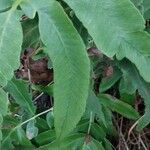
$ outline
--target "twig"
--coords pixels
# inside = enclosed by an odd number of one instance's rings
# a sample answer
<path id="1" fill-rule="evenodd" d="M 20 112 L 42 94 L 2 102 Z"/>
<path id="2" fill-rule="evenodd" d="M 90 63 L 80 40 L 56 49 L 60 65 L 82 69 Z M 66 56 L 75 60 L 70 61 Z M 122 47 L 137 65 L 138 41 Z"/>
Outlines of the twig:
<path id="1" fill-rule="evenodd" d="M 41 97 L 44 93 L 43 92 L 37 96 L 33 101 L 34 102 Z"/>
<path id="2" fill-rule="evenodd" d="M 53 110 L 53 108 L 51 108 L 47 110 L 40 113 L 25 121 L 19 124 L 11 130 L 4 140 L 1 142 L 3 143 L 7 140 L 12 133 L 19 128 L 30 121 L 35 119 L 40 116 L 46 113 L 48 113 L 48 112 Z"/>
<path id="3" fill-rule="evenodd" d="M 90 116 L 90 120 L 88 130 L 88 134 L 90 134 L 90 131 L 92 123 L 93 115 L 92 111 L 91 110 Z"/>
<path id="4" fill-rule="evenodd" d="M 139 135 L 139 140 L 144 149 L 144 150 L 148 150 L 148 149 L 141 138 L 140 133 Z"/>
<path id="5" fill-rule="evenodd" d="M 123 134 L 122 131 L 123 117 L 121 117 L 121 121 L 120 126 L 119 133 L 122 139 L 124 145 L 126 149 L 127 150 L 129 150 L 129 148 Z M 121 150 L 120 147 L 119 145 L 119 149 Z M 120 139 L 119 142 L 120 144 Z"/>
<path id="6" fill-rule="evenodd" d="M 123 134 L 122 133 L 121 131 L 120 134 L 120 135 L 122 139 L 125 146 L 126 150 L 129 150 L 129 148 Z"/>
<path id="7" fill-rule="evenodd" d="M 28 72 L 29 84 L 29 93 L 32 93 L 31 86 L 32 86 L 31 75 L 30 69 L 28 67 Z"/>
<path id="8" fill-rule="evenodd" d="M 143 116 L 141 117 L 133 124 L 129 130 L 128 135 L 127 141 L 130 141 L 130 135 L 132 131 L 136 126 L 141 118 L 143 118 Z"/>

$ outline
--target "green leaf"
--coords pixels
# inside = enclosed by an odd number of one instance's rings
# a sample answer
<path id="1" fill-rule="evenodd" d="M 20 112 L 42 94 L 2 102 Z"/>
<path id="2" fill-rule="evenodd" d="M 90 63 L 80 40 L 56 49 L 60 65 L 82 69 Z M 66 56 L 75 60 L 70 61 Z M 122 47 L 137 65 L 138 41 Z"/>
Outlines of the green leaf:
<path id="1" fill-rule="evenodd" d="M 143 0 L 144 11 L 146 11 L 150 9 L 150 1 L 148 0 Z"/>
<path id="2" fill-rule="evenodd" d="M 30 140 L 37 136 L 38 134 L 38 129 L 35 125 L 35 120 L 30 120 L 32 121 L 28 122 L 26 129 L 26 137 Z"/>
<path id="3" fill-rule="evenodd" d="M 3 120 L 3 117 L 1 113 L 0 115 L 0 143 L 2 141 L 3 137 L 1 129 Z M 0 146 L 1 148 L 1 144 Z"/>
<path id="4" fill-rule="evenodd" d="M 122 93 L 133 94 L 136 92 L 136 85 L 132 82 L 131 78 L 128 78 L 128 77 L 124 75 L 120 82 L 119 87 L 119 91 L 122 95 Z"/>
<path id="5" fill-rule="evenodd" d="M 0 116 L 0 126 L 3 122 L 3 118 L 1 113 Z"/>
<path id="6" fill-rule="evenodd" d="M 23 10 L 23 11 L 29 18 L 33 19 L 35 17 L 36 13 L 36 7 L 35 9 L 33 4 L 32 6 L 31 0 L 23 0 L 20 5 L 22 10 Z"/>
<path id="7" fill-rule="evenodd" d="M 99 141 L 103 141 L 103 140 L 106 136 L 106 134 L 102 128 L 97 124 L 96 123 L 92 123 L 90 131 L 90 135 L 91 135 L 96 139 Z"/>
<path id="8" fill-rule="evenodd" d="M 12 5 L 12 0 L 0 0 L 0 12 L 6 9 Z"/>
<path id="9" fill-rule="evenodd" d="M 144 18 L 148 20 L 149 18 L 150 20 L 150 7 L 146 12 L 145 10 L 144 17 Z"/>
<path id="10" fill-rule="evenodd" d="M 13 137 L 16 137 L 14 139 L 18 141 L 21 145 L 31 145 L 30 141 L 28 140 L 23 129 L 22 128 L 21 126 L 19 129 L 18 127 L 14 133 L 13 132 Z"/>
<path id="11" fill-rule="evenodd" d="M 56 138 L 56 134 L 54 130 L 50 130 L 40 133 L 36 138 L 35 136 L 35 141 L 41 146 L 45 144 L 47 144 L 55 140 Z"/>
<path id="12" fill-rule="evenodd" d="M 98 96 L 101 103 L 109 108 L 113 111 L 117 111 L 115 112 L 119 113 L 125 117 L 130 119 L 134 119 L 135 120 L 139 118 L 139 116 L 138 112 L 129 105 L 126 103 L 124 103 L 124 102 L 117 99 L 109 95 L 105 94 L 99 94 Z"/>
<path id="13" fill-rule="evenodd" d="M 120 93 L 120 100 L 125 101 L 123 102 L 127 103 L 131 105 L 135 105 L 136 99 L 136 93 L 132 94 L 132 95 L 124 93 Z"/>
<path id="14" fill-rule="evenodd" d="M 103 128 L 107 134 L 112 135 L 115 133 L 112 121 L 112 113 L 110 109 L 102 105 L 102 108 L 106 122 L 106 125 L 104 126 L 100 120 L 97 120 L 100 126 L 101 125 L 102 126 L 103 125 Z"/>
<path id="15" fill-rule="evenodd" d="M 37 46 L 39 46 L 40 41 L 40 37 L 38 27 L 38 23 L 37 18 L 36 18 L 32 20 L 26 19 L 28 20 L 23 21 L 22 25 L 23 29 L 24 36 L 23 39 L 23 44 L 22 46 L 24 49 L 28 47 L 33 47 L 37 48 Z"/>
<path id="16" fill-rule="evenodd" d="M 47 48 L 47 52 L 51 59 L 53 64 L 54 72 L 55 76 L 54 77 L 54 98 L 55 102 L 54 107 L 55 125 L 57 137 L 62 138 L 66 135 L 73 130 L 83 114 L 85 110 L 86 100 L 88 96 L 88 92 L 90 72 L 90 65 L 88 57 L 86 53 L 84 44 L 76 30 L 59 4 L 59 3 L 53 0 L 51 1 L 47 1 L 30 1 L 30 5 L 34 7 L 38 11 L 39 19 L 39 27 L 41 38 L 43 42 Z M 73 89 L 71 91 L 70 87 Z"/>
<path id="17" fill-rule="evenodd" d="M 77 134 L 73 134 L 63 139 L 61 143 L 56 142 L 58 141 L 53 141 L 52 143 L 42 146 L 39 148 L 37 149 L 40 150 L 44 150 L 42 149 L 47 150 L 61 150 L 59 149 L 63 150 L 70 149 L 68 150 L 72 149 L 72 146 L 75 150 L 81 148 L 82 144 L 83 146 L 84 140 L 84 136 L 86 135 L 82 134 L 79 134 L 79 133 Z"/>
<path id="18" fill-rule="evenodd" d="M 84 119 L 80 121 L 77 125 L 73 132 L 74 132 L 77 133 L 75 132 L 80 133 L 87 133 L 89 125 L 89 119 Z"/>
<path id="19" fill-rule="evenodd" d="M 77 16 L 82 22 L 87 29 L 93 38 L 96 44 L 101 51 L 108 56 L 113 57 L 115 54 L 123 56 L 120 58 L 126 57 L 134 63 L 138 69 L 145 80 L 150 82 L 150 76 L 146 73 L 150 71 L 150 58 L 147 56 L 150 56 L 150 35 L 143 31 L 145 27 L 145 22 L 139 11 L 135 7 L 129 0 L 100 0 L 102 1 L 96 0 L 93 1 L 89 0 L 82 0 L 78 1 L 70 0 L 65 0 L 75 12 Z"/>
<path id="20" fill-rule="evenodd" d="M 99 90 L 101 93 L 104 92 L 113 86 L 120 78 L 122 74 L 121 73 L 119 70 L 120 69 L 114 69 L 113 74 L 111 76 L 103 78 L 100 84 Z"/>
<path id="21" fill-rule="evenodd" d="M 129 59 L 132 63 L 134 63 L 139 71 L 140 75 L 148 82 L 150 82 L 150 76 L 146 73 L 149 72 L 150 72 L 150 67 L 148 67 L 150 64 L 150 57 L 147 57 L 143 55 L 134 49 L 134 47 L 131 43 L 129 44 L 125 43 L 127 42 L 122 42 L 122 46 L 120 47 L 125 48 L 123 52 L 122 50 L 121 52 L 117 54 L 117 58 L 120 59 L 124 57 L 124 56 Z M 143 49 L 141 45 L 142 45 L 146 47 L 148 50 L 150 47 L 146 44 L 147 42 L 149 43 L 150 39 L 148 38 L 149 34 L 144 32 L 138 32 L 133 34 L 135 34 L 134 36 L 132 36 L 130 40 L 132 39 L 132 37 L 135 39 L 135 44 L 140 47 L 140 45 L 142 50 Z M 140 41 L 144 41 L 143 43 Z M 136 37 L 135 35 L 136 35 L 138 36 Z M 143 36 L 146 35 L 148 36 Z"/>
<path id="22" fill-rule="evenodd" d="M 0 129 L 0 141 L 2 141 L 3 136 L 2 135 L 2 131 Z"/>
<path id="23" fill-rule="evenodd" d="M 1 148 L 5 150 L 9 149 L 13 149 L 15 147 L 12 145 L 12 141 L 14 141 L 15 137 L 14 139 L 14 135 L 9 134 L 12 133 L 14 131 L 14 127 L 16 127 L 19 123 L 17 118 L 12 117 L 12 115 L 8 116 L 9 115 L 5 116 L 4 115 L 3 124 L 3 130 L 2 128 L 3 135 L 3 139 L 2 143 Z"/>
<path id="24" fill-rule="evenodd" d="M 97 141 L 93 139 L 92 141 L 86 144 L 85 142 L 82 148 L 82 150 L 105 150 L 105 149 L 100 142 Z"/>
<path id="25" fill-rule="evenodd" d="M 18 14 L 13 10 L 9 10 L 9 11 L 2 13 L 0 13 L 0 63 L 0 85 L 4 86 L 6 85 L 8 80 L 10 80 L 13 76 L 14 70 L 16 70 L 18 68 L 19 64 L 20 50 L 21 52 L 22 38 L 23 38 L 21 25 L 19 21 Z"/>
<path id="26" fill-rule="evenodd" d="M 46 93 L 49 95 L 53 95 L 53 86 L 55 85 L 51 84 L 46 85 L 48 86 L 36 85 L 32 85 L 32 88 L 35 90 Z"/>
<path id="27" fill-rule="evenodd" d="M 106 134 L 102 127 L 95 123 L 92 123 L 91 126 L 90 131 L 90 135 L 94 138 L 99 141 L 102 141 L 106 136 Z M 74 131 L 76 134 L 76 132 L 79 133 L 87 133 L 89 126 L 90 123 L 89 120 L 81 120 L 77 126 Z"/>
<path id="28" fill-rule="evenodd" d="M 49 112 L 46 116 L 46 120 L 49 127 L 52 128 L 54 125 L 54 117 L 53 112 Z"/>
<path id="29" fill-rule="evenodd" d="M 91 91 L 87 100 L 86 111 L 86 113 L 89 117 L 90 115 L 91 111 L 92 112 L 95 114 L 96 114 L 97 117 L 101 120 L 102 120 L 105 125 L 107 124 L 103 113 L 101 103 L 99 101 L 99 99 L 98 99 L 93 91 Z"/>
<path id="30" fill-rule="evenodd" d="M 113 150 L 113 148 L 111 147 L 113 147 L 111 143 L 110 144 L 110 140 L 109 142 L 106 138 L 104 142 L 103 143 L 103 144 L 105 148 L 105 150 Z"/>
<path id="31" fill-rule="evenodd" d="M 55 76 L 54 77 L 54 107 L 55 125 L 57 137 L 62 138 L 66 136 L 66 135 L 73 130 L 83 114 L 85 110 L 86 102 L 88 95 L 89 80 L 90 70 L 89 60 L 87 56 L 83 42 L 77 32 L 59 4 L 58 2 L 52 1 L 49 7 L 38 11 L 39 17 L 39 27 L 42 41 L 47 46 L 47 52 L 52 60 L 54 71 Z"/>
<path id="32" fill-rule="evenodd" d="M 131 0 L 136 7 L 138 10 L 139 8 L 139 10 L 141 13 L 142 15 L 144 11 L 143 2 L 143 0 Z"/>
<path id="33" fill-rule="evenodd" d="M 5 115 L 7 114 L 8 104 L 8 96 L 6 92 L 5 93 L 3 89 L 0 89 L 0 114 Z"/>
<path id="34" fill-rule="evenodd" d="M 142 4 L 143 0 L 130 0 L 135 4 L 133 5 L 138 6 Z"/>
<path id="35" fill-rule="evenodd" d="M 37 119 L 36 117 L 36 126 L 38 127 L 39 131 L 39 132 L 44 131 L 49 129 L 49 125 L 48 127 L 46 120 L 43 118 L 38 117 Z"/>
<path id="36" fill-rule="evenodd" d="M 30 18 L 33 19 L 35 17 L 37 10 L 39 10 L 45 7 L 48 7 L 51 2 L 46 0 L 39 1 L 33 0 L 22 0 L 20 4 L 21 8 L 25 14 L 26 15 Z"/>
<path id="37" fill-rule="evenodd" d="M 25 135 L 25 133 L 23 129 L 21 128 L 23 127 L 20 127 L 14 130 L 14 127 L 17 125 L 15 120 L 16 119 L 17 121 L 16 117 L 14 120 L 14 117 L 13 119 L 11 115 L 11 117 L 9 116 L 10 117 L 6 116 L 8 117 L 4 118 L 4 125 L 3 123 L 4 128 L 3 133 L 4 133 L 3 137 L 4 135 L 2 143 L 2 149 L 6 150 L 9 149 L 14 149 L 14 148 L 13 144 L 17 144 L 15 146 L 19 145 L 20 146 L 26 146 L 24 147 L 28 146 L 33 147 L 31 143 L 27 138 Z M 8 119 L 10 120 L 7 120 Z"/>
<path id="38" fill-rule="evenodd" d="M 137 70 L 134 65 L 126 61 L 125 61 L 120 64 L 120 65 L 123 72 L 123 74 L 125 78 L 129 78 L 132 83 L 133 84 L 137 87 L 135 88 L 139 90 L 138 91 L 142 97 L 144 101 L 145 105 L 145 112 L 144 116 L 140 119 L 138 125 L 138 129 L 140 130 L 142 129 L 150 123 L 150 98 L 149 100 L 150 96 L 150 83 L 146 83 L 143 79 L 139 74 Z"/>
<path id="39" fill-rule="evenodd" d="M 12 80 L 8 82 L 6 89 L 11 95 L 20 106 L 21 107 L 23 107 L 29 115 L 33 116 L 35 112 L 35 108 L 32 101 L 32 96 L 30 92 L 29 94 L 29 89 L 28 85 L 25 81 L 13 79 Z"/>

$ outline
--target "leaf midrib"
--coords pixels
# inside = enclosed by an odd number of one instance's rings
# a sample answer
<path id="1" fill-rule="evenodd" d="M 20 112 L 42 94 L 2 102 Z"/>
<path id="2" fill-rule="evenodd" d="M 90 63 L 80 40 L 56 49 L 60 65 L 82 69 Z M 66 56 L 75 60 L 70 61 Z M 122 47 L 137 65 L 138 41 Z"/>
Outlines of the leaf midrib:
<path id="1" fill-rule="evenodd" d="M 73 72 L 75 72 L 73 68 L 74 68 L 74 64 L 73 66 L 72 63 L 70 62 L 72 62 L 70 58 L 68 57 L 67 53 L 67 49 L 64 42 L 63 41 L 60 33 L 58 29 L 57 30 L 57 25 L 54 24 L 56 23 L 54 23 L 49 15 L 48 16 L 46 12 L 43 14 L 46 14 L 49 19 L 50 17 L 49 21 L 52 23 L 53 27 L 54 27 L 59 39 L 60 39 L 61 43 L 62 47 L 63 46 L 66 59 L 67 59 L 70 65 L 68 65 L 72 67 L 67 68 L 70 70 L 67 72 L 71 72 L 69 73 L 74 74 Z M 61 132 L 59 136 L 60 137 L 61 137 L 63 130 L 65 126 L 66 119 L 69 114 L 68 113 L 69 109 L 69 105 L 70 101 L 67 101 L 67 105 L 66 103 L 67 108 L 66 112 L 64 116 L 65 116 L 63 122 L 63 124 L 61 128 Z M 69 76 L 68 79 L 69 80 L 73 77 Z M 70 85 L 69 87 L 71 87 Z"/>
<path id="2" fill-rule="evenodd" d="M 13 86 L 14 86 L 17 91 L 21 96 L 24 100 L 25 104 L 26 102 L 26 106 L 28 106 L 30 113 L 32 113 L 33 116 L 34 112 L 30 107 L 31 107 L 29 103 L 27 101 L 23 94 L 19 91 L 17 86 L 11 81 L 10 81 Z"/>

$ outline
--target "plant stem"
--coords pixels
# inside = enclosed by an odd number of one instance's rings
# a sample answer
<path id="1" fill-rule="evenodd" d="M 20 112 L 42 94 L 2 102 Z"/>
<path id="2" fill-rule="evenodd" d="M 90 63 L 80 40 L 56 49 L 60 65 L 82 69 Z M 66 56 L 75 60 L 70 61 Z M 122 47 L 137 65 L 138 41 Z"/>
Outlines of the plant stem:
<path id="1" fill-rule="evenodd" d="M 88 134 L 90 134 L 90 131 L 93 119 L 93 114 L 91 110 L 90 116 L 90 120 L 88 130 Z"/>
<path id="2" fill-rule="evenodd" d="M 25 121 L 19 124 L 11 130 L 7 136 L 3 141 L 2 143 L 4 143 L 14 131 L 22 126 L 30 121 L 35 119 L 40 116 L 49 112 L 53 110 L 53 108 L 51 108 L 47 110 L 40 113 Z"/>

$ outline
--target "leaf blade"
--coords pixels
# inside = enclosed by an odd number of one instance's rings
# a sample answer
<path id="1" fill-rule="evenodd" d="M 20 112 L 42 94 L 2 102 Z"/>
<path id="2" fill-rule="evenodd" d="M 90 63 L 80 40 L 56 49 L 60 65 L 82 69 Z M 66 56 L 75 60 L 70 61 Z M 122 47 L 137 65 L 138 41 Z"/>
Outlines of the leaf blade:
<path id="1" fill-rule="evenodd" d="M 12 2 L 11 0 L 7 0 L 3 1 L 5 0 L 0 0 L 0 11 L 2 11 L 7 8 L 11 6 Z"/>
<path id="2" fill-rule="evenodd" d="M 1 52 L 0 59 L 0 74 L 1 78 L 0 83 L 3 87 L 4 86 L 6 85 L 8 80 L 12 80 L 11 79 L 13 76 L 14 70 L 16 70 L 18 68 L 19 64 L 19 60 L 21 48 L 22 40 L 23 38 L 21 25 L 18 19 L 18 15 L 16 11 L 11 10 L 4 13 L 0 13 L 0 54 Z M 15 37 L 15 41 L 14 39 Z"/>
<path id="3" fill-rule="evenodd" d="M 150 55 L 150 35 L 145 32 L 144 31 L 145 26 L 144 25 L 144 19 L 140 13 L 135 7 L 129 0 L 121 0 L 123 1 L 117 0 L 100 0 L 102 1 L 96 0 L 92 1 L 88 0 L 86 1 L 82 0 L 78 1 L 69 0 L 65 0 L 75 12 L 77 16 L 83 23 L 90 33 L 99 49 L 105 54 L 110 57 L 111 57 L 117 54 L 118 55 L 122 54 L 122 58 L 121 59 L 125 57 L 132 61 L 135 64 L 143 78 L 147 81 L 150 82 L 150 76 L 144 73 L 148 70 L 149 73 L 150 69 L 150 68 L 146 65 L 150 63 L 149 57 Z M 132 51 L 134 50 L 136 54 L 134 55 Z M 126 51 L 126 46 L 127 48 L 128 46 L 128 51 Z M 142 66 L 146 66 L 144 68 L 140 67 Z M 142 63 L 139 62 L 142 60 Z M 140 40 L 143 39 L 145 40 Z M 125 50 L 126 52 L 124 53 Z M 146 59 L 145 61 L 143 60 Z"/>
<path id="4" fill-rule="evenodd" d="M 138 91 L 142 97 L 144 101 L 145 105 L 145 113 L 143 117 L 138 121 L 138 126 L 136 127 L 140 130 L 142 129 L 150 123 L 150 117 L 149 119 L 150 111 L 150 99 L 149 101 L 150 93 L 150 83 L 145 82 L 141 76 L 139 74 L 137 70 L 134 65 L 126 61 L 122 62 L 120 64 L 124 77 L 125 78 L 131 79 L 129 80 L 133 82 L 131 83 L 134 84 L 136 89 L 138 89 Z"/>
<path id="5" fill-rule="evenodd" d="M 128 118 L 135 120 L 139 118 L 139 116 L 138 112 L 134 109 L 128 104 L 123 102 L 123 101 L 118 100 L 115 98 L 107 94 L 99 94 L 98 96 L 100 100 L 100 102 L 104 105 L 108 107 L 112 110 L 115 111 Z"/>
<path id="6" fill-rule="evenodd" d="M 4 92 L 4 90 L 0 89 L 0 114 L 5 115 L 7 114 L 8 104 L 8 97 L 7 93 Z"/>
<path id="7" fill-rule="evenodd" d="M 15 100 L 16 102 L 17 103 L 29 113 L 29 115 L 33 116 L 35 112 L 35 108 L 33 104 L 32 99 L 31 93 L 29 93 L 28 85 L 23 81 L 21 80 L 11 79 L 13 80 L 9 81 L 6 87 L 6 89 L 11 95 Z"/>
<path id="8" fill-rule="evenodd" d="M 54 68 L 54 84 L 55 82 L 54 89 L 54 100 L 55 98 L 54 111 L 55 120 L 54 122 L 56 130 L 57 137 L 62 138 L 66 136 L 70 132 L 71 132 L 80 119 L 85 110 L 86 100 L 88 96 L 89 76 L 90 75 L 89 60 L 85 51 L 85 48 L 81 39 L 71 23 L 67 17 L 63 10 L 58 3 L 53 1 L 50 6 L 48 12 L 43 12 L 46 10 L 38 11 L 39 17 L 39 26 L 42 40 L 49 50 L 48 52 L 50 57 L 51 57 Z M 45 26 L 49 23 L 49 27 Z M 62 27 L 61 24 L 65 24 Z M 75 96 L 78 95 L 78 98 Z"/>

